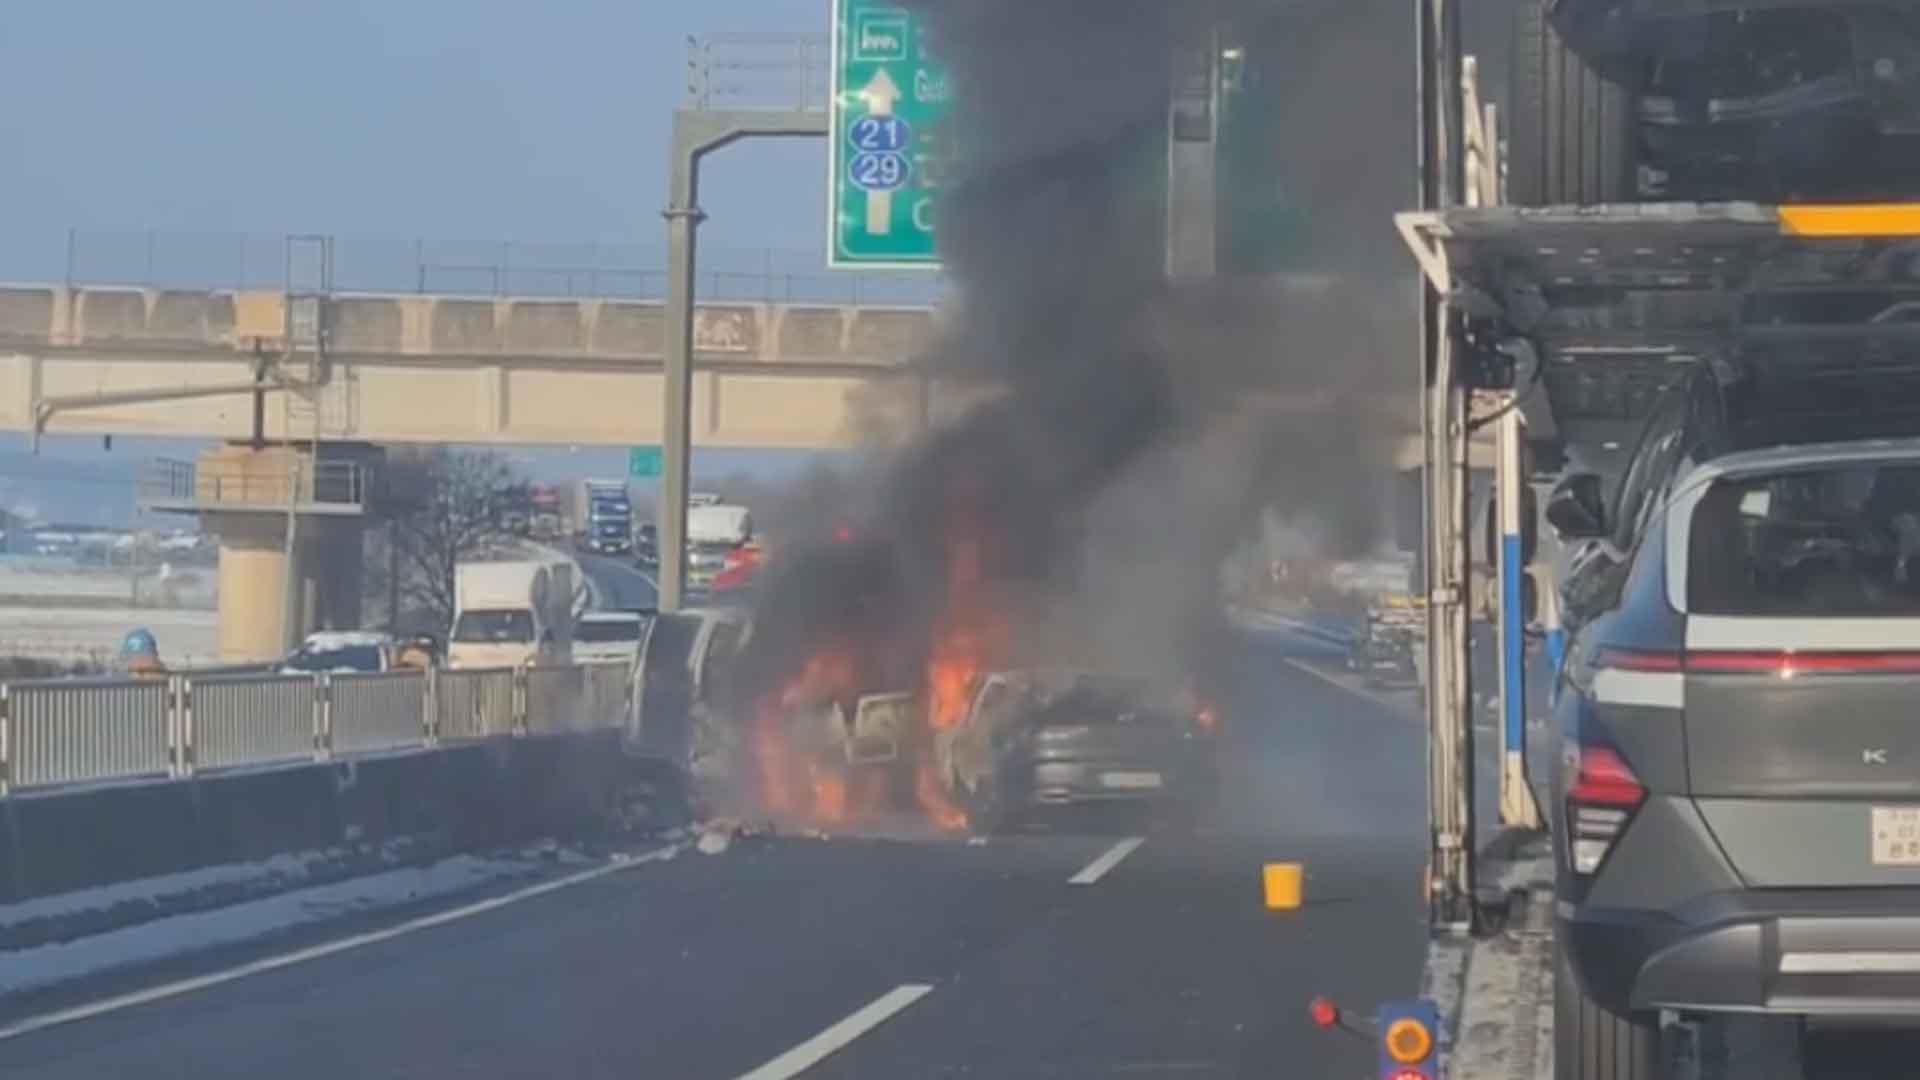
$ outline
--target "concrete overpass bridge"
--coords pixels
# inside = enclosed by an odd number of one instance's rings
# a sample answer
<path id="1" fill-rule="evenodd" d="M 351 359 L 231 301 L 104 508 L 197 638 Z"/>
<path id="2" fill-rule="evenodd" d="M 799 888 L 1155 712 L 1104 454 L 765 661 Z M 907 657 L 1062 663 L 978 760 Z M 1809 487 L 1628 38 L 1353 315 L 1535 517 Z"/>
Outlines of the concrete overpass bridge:
<path id="1" fill-rule="evenodd" d="M 0 431 L 197 437 L 225 440 L 193 466 L 169 469 L 143 498 L 150 509 L 196 514 L 219 541 L 222 654 L 235 661 L 272 655 L 307 628 L 359 625 L 359 530 L 380 508 L 377 443 L 634 445 L 662 442 L 666 314 L 662 303 L 641 300 L 14 285 L 0 287 Z M 910 437 L 994 392 L 992 387 L 932 379 L 914 364 L 946 313 L 932 308 L 780 303 L 708 303 L 695 309 L 692 439 L 699 446 L 822 449 Z M 1271 402 L 1282 409 L 1318 411 L 1328 402 L 1312 395 Z M 1384 392 L 1382 410 L 1408 412 Z"/>
<path id="2" fill-rule="evenodd" d="M 282 291 L 197 291 L 18 285 L 0 289 L 0 430 L 240 438 L 254 435 L 254 383 L 297 394 L 301 407 L 266 410 L 266 438 L 404 442 L 628 445 L 661 441 L 665 315 L 658 301 L 351 294 L 314 297 L 325 344 L 303 356 L 298 342 L 301 299 Z M 938 415 L 940 397 L 909 364 L 933 332 L 935 312 L 930 308 L 760 303 L 703 304 L 697 311 L 693 435 L 696 444 L 716 447 L 823 448 L 852 446 L 877 427 L 912 430 Z"/>
<path id="3" fill-rule="evenodd" d="M 37 433 L 111 434 L 302 442 L 624 445 L 656 443 L 662 439 L 666 313 L 661 301 L 388 293 L 295 294 L 280 290 L 196 290 L 0 284 L 0 430 Z M 913 363 L 948 314 L 927 306 L 726 302 L 696 307 L 692 442 L 712 448 L 847 449 L 880 435 L 907 436 L 963 410 L 993 389 L 931 378 Z M 1414 432 L 1418 421 L 1408 404 L 1383 391 L 1379 407 Z M 1316 411 L 1326 406 L 1321 394 L 1270 400 L 1280 410 Z M 282 396 L 286 405 L 254 413 L 256 391 Z"/>

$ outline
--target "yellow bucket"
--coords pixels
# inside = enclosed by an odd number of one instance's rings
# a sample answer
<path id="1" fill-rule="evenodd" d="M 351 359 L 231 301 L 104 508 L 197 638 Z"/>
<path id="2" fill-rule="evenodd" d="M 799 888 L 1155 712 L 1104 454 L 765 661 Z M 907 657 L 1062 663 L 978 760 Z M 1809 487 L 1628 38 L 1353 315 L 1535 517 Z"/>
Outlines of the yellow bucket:
<path id="1" fill-rule="evenodd" d="M 1263 890 L 1265 906 L 1267 910 L 1286 911 L 1298 909 L 1302 902 L 1303 869 L 1301 864 L 1296 862 L 1267 863 L 1263 868 Z"/>

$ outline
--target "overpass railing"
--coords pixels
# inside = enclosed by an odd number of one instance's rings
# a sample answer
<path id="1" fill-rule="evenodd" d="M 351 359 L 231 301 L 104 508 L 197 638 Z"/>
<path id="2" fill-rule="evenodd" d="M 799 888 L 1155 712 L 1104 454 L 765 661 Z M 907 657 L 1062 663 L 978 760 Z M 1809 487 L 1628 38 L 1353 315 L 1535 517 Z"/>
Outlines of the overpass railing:
<path id="1" fill-rule="evenodd" d="M 201 772 L 270 766 L 433 747 L 446 742 L 616 728 L 626 719 L 631 668 L 622 662 L 513 669 L 295 675 L 178 675 L 162 678 L 31 679 L 0 682 L 0 795 L 88 783 L 165 778 L 184 779 Z"/>
<path id="2" fill-rule="evenodd" d="M 192 503 L 279 506 L 294 498 L 301 504 L 361 507 L 370 495 L 368 470 L 361 463 L 336 460 L 303 461 L 287 472 L 250 470 L 234 462 L 210 465 L 159 457 L 142 464 L 138 478 L 137 495 L 146 504 Z"/>
<path id="3" fill-rule="evenodd" d="M 339 234 L 326 237 L 333 253 L 330 287 L 336 293 L 396 293 L 663 301 L 668 283 L 666 252 L 659 244 L 612 242 L 475 241 L 369 234 Z M 288 250 L 303 238 L 269 234 L 77 229 L 68 231 L 62 280 L 66 285 L 192 290 L 287 289 Z M 696 291 L 703 302 L 887 305 L 929 305 L 939 300 L 940 283 L 926 274 L 828 270 L 823 252 L 792 249 L 703 247 Z M 51 253 L 38 262 L 50 276 L 58 267 Z M 30 266 L 10 266 L 8 274 L 35 276 Z M 823 94 L 825 64 L 819 68 Z"/>

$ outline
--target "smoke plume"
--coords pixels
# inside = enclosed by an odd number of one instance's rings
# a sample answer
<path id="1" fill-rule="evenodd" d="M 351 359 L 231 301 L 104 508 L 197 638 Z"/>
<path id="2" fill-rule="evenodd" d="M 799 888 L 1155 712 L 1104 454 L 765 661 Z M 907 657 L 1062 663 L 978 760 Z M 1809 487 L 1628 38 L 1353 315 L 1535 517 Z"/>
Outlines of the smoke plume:
<path id="1" fill-rule="evenodd" d="M 780 686 L 825 646 L 857 650 L 869 684 L 915 687 L 940 636 L 991 613 L 993 664 L 1073 663 L 1179 678 L 1203 676 L 1218 654 L 1220 562 L 1268 506 L 1315 522 L 1342 554 L 1364 549 L 1380 516 L 1381 468 L 1391 432 L 1381 406 L 1396 385 L 1413 332 L 1387 311 L 1411 310 L 1411 286 L 1391 233 L 1392 185 L 1375 177 L 1330 178 L 1314 175 L 1311 190 L 1332 226 L 1308 224 L 1300 270 L 1173 282 L 1165 271 L 1168 96 L 1174 40 L 1200 6 L 1129 0 L 956 0 L 924 7 L 954 84 L 950 137 L 958 151 L 958 181 L 942 192 L 939 241 L 957 294 L 944 336 L 923 360 L 942 380 L 994 384 L 999 393 L 897 455 L 864 490 L 865 505 L 832 507 L 831 520 L 856 522 L 852 536 L 828 537 L 824 512 L 812 542 L 777 553 L 744 669 L 748 696 Z M 1360 137 L 1343 136 L 1320 118 L 1323 156 L 1340 137 L 1358 139 L 1333 159 L 1355 169 L 1368 142 L 1385 144 L 1374 165 L 1405 174 L 1394 120 Z M 1345 3 L 1291 6 L 1300 22 L 1340 22 Z M 1324 63 L 1301 64 L 1327 94 L 1335 81 Z M 1285 89 L 1268 86 L 1259 101 L 1286 99 Z M 1366 232 L 1329 235 L 1365 219 Z M 1392 275 L 1365 272 L 1390 259 Z M 1355 97 L 1387 101 L 1377 87 Z"/>

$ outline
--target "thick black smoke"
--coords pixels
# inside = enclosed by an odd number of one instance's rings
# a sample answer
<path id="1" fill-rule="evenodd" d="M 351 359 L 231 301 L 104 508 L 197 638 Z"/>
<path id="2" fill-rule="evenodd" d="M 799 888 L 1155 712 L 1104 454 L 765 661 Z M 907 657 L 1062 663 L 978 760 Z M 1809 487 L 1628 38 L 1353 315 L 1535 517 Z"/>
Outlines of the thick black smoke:
<path id="1" fill-rule="evenodd" d="M 1323 176 L 1298 161 L 1274 172 L 1274 186 L 1305 176 L 1305 229 L 1288 270 L 1174 283 L 1166 275 L 1167 129 L 1173 43 L 1206 5 L 1115 0 L 927 0 L 936 46 L 951 65 L 958 180 L 943 192 L 938 234 L 959 298 L 944 338 L 924 361 L 945 378 L 993 383 L 999 394 L 903 453 L 866 490 L 865 505 L 833 511 L 858 522 L 854 539 L 784 549 L 762 599 L 747 667 L 749 694 L 779 684 L 829 641 L 862 647 L 873 679 L 914 680 L 942 620 L 951 616 L 955 545 L 972 544 L 982 573 L 969 592 L 1009 616 L 1015 663 L 1092 663 L 1173 676 L 1198 673 L 1213 653 L 1220 561 L 1266 505 L 1315 518 L 1344 550 L 1363 549 L 1380 517 L 1381 465 L 1395 430 L 1383 414 L 1411 392 L 1412 283 L 1389 223 L 1408 169 L 1410 96 L 1387 106 L 1403 80 L 1347 86 L 1369 50 L 1392 53 L 1392 42 L 1344 46 L 1348 66 L 1337 70 L 1282 26 L 1240 26 L 1252 41 L 1292 55 L 1268 66 L 1263 96 L 1312 121 L 1316 141 L 1296 143 L 1300 155 L 1329 158 L 1347 176 Z M 1297 26 L 1343 35 L 1366 28 L 1355 7 L 1405 14 L 1404 2 L 1319 0 L 1282 6 Z M 1285 83 L 1293 60 L 1322 103 L 1292 102 Z M 1339 91 L 1363 128 L 1344 128 L 1323 113 L 1342 103 Z M 1411 60 L 1375 57 L 1374 70 Z"/>

